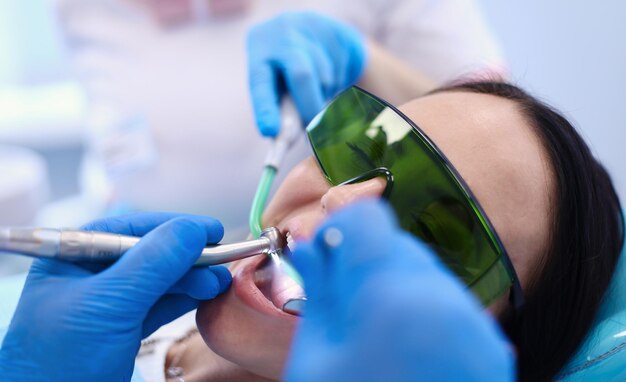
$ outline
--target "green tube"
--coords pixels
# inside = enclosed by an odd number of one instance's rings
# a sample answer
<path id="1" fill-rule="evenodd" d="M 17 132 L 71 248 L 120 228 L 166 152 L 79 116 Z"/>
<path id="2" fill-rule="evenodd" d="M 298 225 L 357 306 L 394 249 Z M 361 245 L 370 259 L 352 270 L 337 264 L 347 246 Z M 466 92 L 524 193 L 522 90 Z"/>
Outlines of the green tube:
<path id="1" fill-rule="evenodd" d="M 251 234 L 255 238 L 259 238 L 262 231 L 262 216 L 277 170 L 271 166 L 266 166 L 263 172 L 253 201 L 249 219 L 249 226 Z M 281 261 L 280 263 L 283 269 L 291 279 L 292 278 L 298 285 L 303 286 L 303 281 L 301 277 L 298 273 L 288 261 Z"/>
<path id="2" fill-rule="evenodd" d="M 266 166 L 263 171 L 260 182 L 253 200 L 252 206 L 249 218 L 249 227 L 251 233 L 255 239 L 259 238 L 262 231 L 262 216 L 273 181 L 277 172 L 276 168 L 270 166 Z"/>

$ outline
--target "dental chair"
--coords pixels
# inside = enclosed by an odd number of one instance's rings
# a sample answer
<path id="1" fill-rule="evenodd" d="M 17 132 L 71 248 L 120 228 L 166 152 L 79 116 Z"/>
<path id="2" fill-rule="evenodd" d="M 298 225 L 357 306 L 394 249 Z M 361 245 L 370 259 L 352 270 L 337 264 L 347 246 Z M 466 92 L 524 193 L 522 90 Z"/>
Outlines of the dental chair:
<path id="1" fill-rule="evenodd" d="M 622 253 L 614 278 L 594 326 L 588 335 L 580 349 L 561 372 L 558 381 L 570 382 L 589 381 L 626 381 L 626 247 Z"/>

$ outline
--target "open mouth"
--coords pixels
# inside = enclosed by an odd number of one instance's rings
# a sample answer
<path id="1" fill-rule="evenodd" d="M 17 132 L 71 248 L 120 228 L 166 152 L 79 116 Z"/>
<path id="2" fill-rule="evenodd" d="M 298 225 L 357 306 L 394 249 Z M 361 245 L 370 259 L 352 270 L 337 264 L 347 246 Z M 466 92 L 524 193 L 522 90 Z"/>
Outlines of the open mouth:
<path id="1" fill-rule="evenodd" d="M 287 313 L 295 315 L 301 315 L 301 309 L 297 308 L 305 298 L 304 290 L 286 273 L 279 263 L 274 261 L 269 256 L 261 262 L 260 262 L 254 273 L 254 282 L 266 299 L 272 302 L 275 307 Z"/>

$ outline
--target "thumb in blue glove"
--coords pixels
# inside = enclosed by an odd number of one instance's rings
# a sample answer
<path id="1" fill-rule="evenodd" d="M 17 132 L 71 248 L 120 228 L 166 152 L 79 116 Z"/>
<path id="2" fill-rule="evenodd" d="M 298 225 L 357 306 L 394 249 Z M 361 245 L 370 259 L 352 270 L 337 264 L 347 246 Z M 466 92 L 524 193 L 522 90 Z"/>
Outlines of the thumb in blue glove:
<path id="1" fill-rule="evenodd" d="M 52 260 L 38 260 L 33 263 L 16 311 L 0 351 L 0 374 L 3 380 L 90 381 L 129 380 L 141 340 L 164 324 L 195 308 L 200 300 L 212 299 L 229 287 L 231 280 L 230 272 L 223 266 L 190 269 L 207 243 L 216 243 L 222 238 L 223 228 L 219 222 L 210 218 L 163 214 L 137 214 L 126 217 L 107 219 L 90 224 L 82 229 L 117 233 L 145 237 L 110 268 L 96 274 L 76 265 Z"/>
<path id="2" fill-rule="evenodd" d="M 298 245 L 293 257 L 294 264 L 303 276 L 308 298 L 305 314 L 297 331 L 285 375 L 287 381 L 343 381 L 347 380 L 370 381 L 512 381 L 514 374 L 513 356 L 500 330 L 464 286 L 438 260 L 426 246 L 399 229 L 390 211 L 379 203 L 370 201 L 356 204 L 333 215 L 320 229 L 312 242 Z"/>
<path id="3" fill-rule="evenodd" d="M 280 94 L 285 90 L 291 95 L 304 122 L 306 124 L 321 110 L 326 102 L 340 92 L 355 83 L 361 76 L 366 63 L 366 51 L 362 36 L 353 28 L 323 15 L 312 12 L 286 12 L 250 30 L 247 43 L 250 88 L 256 121 L 261 133 L 266 136 L 277 136 L 280 129 Z M 282 79 L 287 89 L 280 88 Z"/>

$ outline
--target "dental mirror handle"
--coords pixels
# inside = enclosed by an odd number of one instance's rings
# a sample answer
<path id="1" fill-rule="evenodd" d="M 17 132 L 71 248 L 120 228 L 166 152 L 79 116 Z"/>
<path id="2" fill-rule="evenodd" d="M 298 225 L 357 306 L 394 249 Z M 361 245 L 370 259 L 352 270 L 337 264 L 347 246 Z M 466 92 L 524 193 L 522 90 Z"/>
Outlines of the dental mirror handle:
<path id="1" fill-rule="evenodd" d="M 265 166 L 273 167 L 278 170 L 284 158 L 290 149 L 304 133 L 304 130 L 299 113 L 291 97 L 285 94 L 281 102 L 281 125 L 279 133 L 277 137 L 273 139 L 272 145 L 265 160 Z"/>
<path id="2" fill-rule="evenodd" d="M 108 264 L 114 262 L 142 239 L 136 237 L 107 233 L 37 228 L 33 229 L 15 228 L 0 229 L 0 251 L 25 255 L 33 257 L 52 258 L 64 261 L 75 262 L 101 263 Z M 228 244 L 224 244 L 205 247 L 194 266 L 203 266 L 221 264 L 260 254 L 265 254 L 284 247 L 284 239 L 278 230 L 272 227 L 264 230 L 258 239 Z"/>

